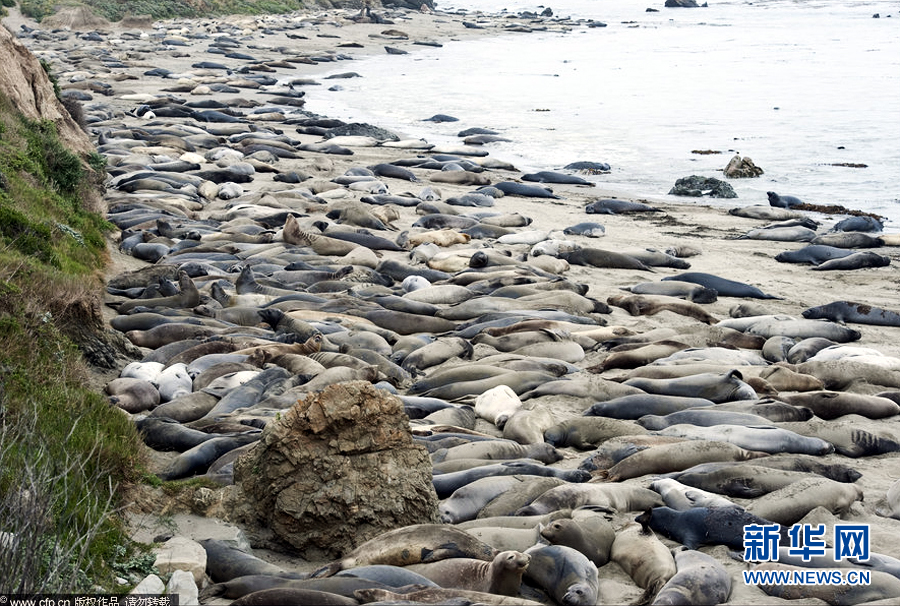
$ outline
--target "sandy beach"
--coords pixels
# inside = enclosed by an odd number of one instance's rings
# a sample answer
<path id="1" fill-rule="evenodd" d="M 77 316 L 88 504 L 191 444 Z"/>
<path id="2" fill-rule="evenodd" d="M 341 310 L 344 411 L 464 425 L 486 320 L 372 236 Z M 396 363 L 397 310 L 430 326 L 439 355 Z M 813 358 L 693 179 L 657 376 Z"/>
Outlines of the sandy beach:
<path id="1" fill-rule="evenodd" d="M 248 73 L 295 79 L 291 90 L 340 85 L 341 79 L 323 80 L 321 75 L 339 68 L 353 73 L 356 59 L 385 52 L 385 46 L 414 54 L 421 45 L 486 36 L 538 28 L 566 29 L 585 27 L 584 23 L 503 16 L 377 10 L 393 23 L 354 23 L 355 11 L 330 10 L 295 16 L 245 17 L 157 23 L 149 30 L 113 28 L 88 41 L 71 32 L 22 39 L 37 56 L 48 60 L 64 92 L 94 81 L 109 84 L 108 94 L 91 93 L 94 99 L 83 102 L 87 117 L 108 116 L 89 125 L 95 142 L 102 132 L 115 139 L 126 129 L 145 129 L 185 120 L 133 115 L 153 95 L 170 94 L 186 100 L 212 99 L 235 105 L 237 99 L 270 103 L 263 89 L 241 88 L 238 94 L 197 89 L 235 80 L 250 61 L 204 53 L 215 36 L 239 38 L 242 51 L 262 62 L 281 62 L 279 66 Z M 900 247 L 885 246 L 872 250 L 890 259 L 889 266 L 818 272 L 809 265 L 777 262 L 777 253 L 802 248 L 806 243 L 749 239 L 744 235 L 772 221 L 740 217 L 695 198 L 676 205 L 603 188 L 603 175 L 590 175 L 547 165 L 546 170 L 581 176 L 594 185 L 548 184 L 556 198 L 498 196 L 492 208 L 453 207 L 461 214 L 481 211 L 530 217 L 530 225 L 510 229 L 516 232 L 540 230 L 579 245 L 623 253 L 631 251 L 693 249 L 697 254 L 684 258 L 692 272 L 703 272 L 754 286 L 778 298 L 758 299 L 724 296 L 701 307 L 718 320 L 727 320 L 738 304 L 751 304 L 765 313 L 801 317 L 803 310 L 837 301 L 851 301 L 898 311 Z M 238 199 L 213 199 L 189 206 L 186 219 L 201 220 L 225 214 L 237 203 L 257 204 L 264 193 L 280 201 L 274 209 L 301 211 L 300 225 L 308 229 L 332 210 L 348 207 L 370 193 L 335 184 L 332 180 L 351 170 L 423 155 L 427 150 L 376 145 L 347 145 L 353 155 L 318 153 L 299 149 L 299 145 L 323 142 L 320 135 L 298 133 L 289 107 L 282 115 L 244 113 L 243 121 L 261 130 L 277 130 L 297 142 L 297 158 L 280 158 L 271 164 L 278 172 L 255 172 Z M 853 458 L 836 453 L 820 457 L 823 462 L 848 464 L 863 475 L 856 483 L 865 496 L 840 515 L 814 512 L 814 519 L 828 524 L 841 521 L 870 525 L 872 551 L 900 559 L 900 521 L 876 515 L 890 486 L 900 478 L 900 452 Z M 639 283 L 656 282 L 687 270 L 658 266 L 647 269 L 602 268 L 571 263 L 559 277 L 587 287 L 586 296 L 603 303 Z M 607 326 L 621 326 L 637 334 L 665 328 L 685 329 L 700 324 L 696 318 L 669 311 L 635 316 L 614 305 L 609 313 L 597 314 Z M 740 572 L 748 567 L 730 556 L 727 546 L 700 547 L 723 564 L 733 579 L 729 604 L 787 603 L 741 581 Z M 410 167 L 418 182 L 381 177 L 390 194 L 416 197 L 426 185 L 440 191 L 441 201 L 475 191 L 477 186 L 432 181 L 436 171 Z M 893 361 L 893 374 L 900 374 L 900 327 L 850 323 L 862 336 L 849 345 L 873 349 Z M 609 563 L 599 569 L 599 604 L 631 603 L 643 593 L 616 563 Z M 223 523 L 182 506 L 165 512 L 174 515 L 178 534 L 197 539 L 228 535 Z M 828 422 L 900 442 L 900 415 L 876 420 L 853 414 Z M 530 244 L 503 244 L 493 239 L 471 238 L 469 242 L 445 247 L 446 251 L 496 250 L 528 266 L 536 264 Z M 558 421 L 579 417 L 595 399 L 547 395 L 524 402 L 548 406 Z M 643 202 L 659 211 L 621 214 L 586 214 L 586 205 L 605 198 Z M 388 239 L 427 231 L 412 225 L 423 216 L 415 207 L 396 206 L 395 231 L 376 232 Z M 262 548 L 254 553 L 287 569 L 306 571 L 318 564 Z M 139 540 L 148 541 L 160 527 L 152 525 L 151 499 L 145 495 L 135 517 L 148 527 L 135 532 Z M 598 238 L 562 235 L 563 228 L 587 221 L 602 223 L 606 234 Z M 522 173 L 512 168 L 487 168 L 482 174 L 492 183 L 522 182 Z M 114 249 L 110 276 L 147 265 Z M 798 215 L 820 222 L 815 232 L 821 235 L 846 216 L 797 211 Z M 575 363 L 582 370 L 602 363 L 611 353 L 600 344 Z M 587 454 L 567 446 L 557 467 L 575 470 Z M 859 394 L 897 393 L 898 387 L 860 382 L 850 387 Z M 476 163 L 493 158 L 490 144 L 462 147 L 464 153 L 488 152 L 487 156 L 461 155 Z M 277 181 L 275 175 L 291 171 L 311 177 L 296 185 Z M 175 159 L 183 151 L 159 146 L 141 153 Z M 15 17 L 3 21 L 15 32 L 40 25 Z M 408 252 L 378 251 L 378 258 L 410 263 Z M 610 519 L 616 529 L 635 517 L 636 512 L 615 512 Z M 312 204 L 291 193 L 305 187 L 326 204 Z M 492 436 L 503 435 L 494 425 L 479 419 L 474 429 Z M 161 471 L 175 457 L 174 453 L 154 453 L 152 459 Z M 624 380 L 627 371 L 613 368 L 598 375 L 609 380 Z M 201 61 L 223 63 L 233 72 L 227 74 L 215 67 L 191 67 Z M 180 77 L 143 76 L 144 72 L 161 67 Z M 475 360 L 497 352 L 487 345 L 475 345 Z M 653 478 L 649 475 L 625 481 L 647 488 Z M 441 107 L 422 107 L 422 119 L 442 113 Z M 121 204 L 124 194 L 110 186 L 108 196 Z M 196 279 L 205 296 L 213 280 Z M 798 604 L 820 604 L 821 600 L 811 598 L 789 601 Z M 460 123 L 460 130 L 491 125 Z M 440 368 L 468 363 L 455 358 Z M 578 160 L 603 162 L 602 151 L 597 156 Z M 118 315 L 110 306 L 104 311 L 110 320 Z M 108 303 L 119 303 L 125 298 L 110 295 Z M 118 160 L 110 155 L 109 168 L 114 169 Z M 730 208 L 746 206 L 738 198 Z M 661 536 L 667 546 L 679 545 Z M 750 499 L 734 499 L 741 506 Z"/>

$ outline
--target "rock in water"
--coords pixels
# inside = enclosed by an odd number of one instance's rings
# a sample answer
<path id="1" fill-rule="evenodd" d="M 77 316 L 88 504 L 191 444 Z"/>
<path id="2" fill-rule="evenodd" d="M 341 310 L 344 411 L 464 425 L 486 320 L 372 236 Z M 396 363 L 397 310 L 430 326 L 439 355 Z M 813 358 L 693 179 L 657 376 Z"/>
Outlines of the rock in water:
<path id="1" fill-rule="evenodd" d="M 408 525 L 439 522 L 436 493 L 432 485 L 432 466 L 427 451 L 414 443 L 402 402 L 398 398 L 362 380 L 335 384 L 298 402 L 280 418 L 269 423 L 257 445 L 235 463 L 234 474 L 238 492 L 232 501 L 237 517 L 252 519 L 270 529 L 279 542 L 289 545 L 307 559 L 335 558 L 383 532 Z"/>
<path id="2" fill-rule="evenodd" d="M 724 175 L 729 178 L 751 178 L 760 176 L 764 171 L 759 167 L 755 165 L 749 157 L 742 157 L 736 154 L 730 161 L 724 170 Z"/>
<path id="3" fill-rule="evenodd" d="M 714 178 L 710 178 L 693 175 L 676 180 L 675 186 L 667 194 L 672 195 L 698 197 L 708 195 L 713 198 L 736 198 L 737 196 L 733 189 L 729 184 Z"/>

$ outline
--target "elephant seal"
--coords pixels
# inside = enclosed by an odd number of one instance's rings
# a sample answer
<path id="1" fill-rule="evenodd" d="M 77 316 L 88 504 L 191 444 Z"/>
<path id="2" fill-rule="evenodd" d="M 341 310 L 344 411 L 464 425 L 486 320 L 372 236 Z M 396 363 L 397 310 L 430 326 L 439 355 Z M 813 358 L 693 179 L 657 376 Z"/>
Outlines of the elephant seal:
<path id="1" fill-rule="evenodd" d="M 164 480 L 175 480 L 206 472 L 210 465 L 221 456 L 234 449 L 258 440 L 261 436 L 259 430 L 254 430 L 233 436 L 214 437 L 199 444 L 181 453 L 165 470 L 157 475 Z"/>
<path id="2" fill-rule="evenodd" d="M 713 557 L 695 550 L 678 550 L 675 555 L 675 560 L 677 571 L 660 590 L 653 603 L 660 605 L 703 604 L 723 604 L 730 598 L 732 584 L 731 576 L 722 564 Z"/>
<path id="3" fill-rule="evenodd" d="M 610 551 L 613 543 L 616 538 L 616 534 L 611 524 L 602 514 L 588 510 L 574 510 L 571 518 L 562 518 L 551 522 L 540 529 L 540 536 L 552 544 L 568 546 L 582 553 L 599 568 L 605 565 L 610 560 Z"/>
<path id="4" fill-rule="evenodd" d="M 784 487 L 794 482 L 810 477 L 809 472 L 776 469 L 764 467 L 760 465 L 741 465 L 707 466 L 698 466 L 697 471 L 687 470 L 683 473 L 677 475 L 678 481 L 686 485 L 732 497 L 745 498 L 755 498 Z"/>
<path id="5" fill-rule="evenodd" d="M 637 585 L 646 590 L 636 604 L 649 604 L 664 585 L 677 571 L 676 564 L 671 552 L 657 537 L 646 523 L 640 524 L 631 521 L 618 531 L 610 552 L 610 559 L 618 564 L 634 581 Z"/>
<path id="6" fill-rule="evenodd" d="M 669 426 L 659 431 L 659 435 L 666 435 L 728 442 L 749 450 L 774 454 L 781 453 L 797 453 L 821 456 L 834 453 L 834 445 L 820 438 L 805 436 L 783 428 L 770 426 L 715 425 L 706 427 L 683 424 Z"/>
<path id="7" fill-rule="evenodd" d="M 755 453 L 726 442 L 699 440 L 687 441 L 663 444 L 639 451 L 621 460 L 603 473 L 608 481 L 618 481 L 650 474 L 660 474 L 683 470 L 702 463 L 718 461 L 743 461 L 765 456 L 764 453 Z"/>
<path id="8" fill-rule="evenodd" d="M 797 250 L 782 252 L 775 256 L 775 260 L 784 263 L 793 263 L 818 265 L 824 262 L 849 256 L 853 253 L 846 249 L 831 246 L 811 244 Z"/>
<path id="9" fill-rule="evenodd" d="M 273 564 L 269 563 L 239 549 L 224 541 L 213 539 L 208 539 L 199 541 L 206 551 L 207 557 L 207 566 L 206 571 L 212 581 L 216 583 L 223 583 L 239 577 L 255 575 L 279 576 L 289 578 L 303 578 L 299 573 L 291 573 Z"/>
<path id="10" fill-rule="evenodd" d="M 666 281 L 648 282 L 639 283 L 626 289 L 633 294 L 648 295 L 658 295 L 681 298 L 699 304 L 714 303 L 717 299 L 717 291 L 691 282 L 683 282 L 675 280 Z"/>
<path id="11" fill-rule="evenodd" d="M 862 248 L 876 248 L 884 246 L 885 242 L 882 238 L 859 232 L 832 232 L 817 236 L 811 243 L 817 245 L 833 246 L 839 248 L 849 249 Z"/>
<path id="12" fill-rule="evenodd" d="M 684 424 L 699 426 L 726 425 L 768 425 L 768 419 L 754 414 L 713 409 L 701 410 L 688 409 L 661 416 L 657 415 L 644 415 L 637 420 L 638 424 L 647 429 L 653 431 L 660 430 L 673 425 Z"/>
<path id="13" fill-rule="evenodd" d="M 857 414 L 872 419 L 879 419 L 891 417 L 900 414 L 900 405 L 888 398 L 846 392 L 824 391 L 816 391 L 782 396 L 790 404 L 811 409 L 816 416 L 826 420 L 831 420 L 847 414 Z"/>
<path id="14" fill-rule="evenodd" d="M 723 497 L 695 487 L 691 487 L 671 478 L 658 478 L 651 483 L 650 488 L 661 495 L 666 506 L 678 510 L 685 510 L 695 507 L 727 507 L 737 505 L 732 501 Z"/>
<path id="15" fill-rule="evenodd" d="M 633 270 L 652 271 L 649 267 L 632 256 L 612 251 L 594 248 L 582 248 L 569 252 L 561 252 L 555 255 L 571 264 L 604 268 L 633 269 Z"/>
<path id="16" fill-rule="evenodd" d="M 464 531 L 449 526 L 438 524 L 419 524 L 399 528 L 384 533 L 362 544 L 342 558 L 315 571 L 313 577 L 331 576 L 340 571 L 364 565 L 383 564 L 402 566 L 413 564 L 434 562 L 448 558 L 472 558 L 487 561 L 492 561 L 497 552 L 493 548 L 479 541 Z"/>
<path id="17" fill-rule="evenodd" d="M 787 525 L 795 524 L 814 508 L 820 506 L 824 507 L 833 513 L 844 514 L 854 502 L 863 498 L 863 491 L 858 485 L 836 482 L 826 478 L 814 477 L 800 480 L 785 487 L 757 498 L 748 504 L 747 511 L 772 522 Z"/>
<path id="18" fill-rule="evenodd" d="M 457 600 L 463 600 L 462 603 L 504 606 L 544 606 L 542 603 L 518 597 L 501 596 L 493 594 L 456 589 L 436 588 L 431 588 L 407 593 L 392 592 L 379 589 L 368 589 L 358 590 L 353 594 L 359 599 L 359 603 L 371 603 L 378 602 L 382 603 L 415 604 L 421 603 L 430 604 L 449 604 Z"/>
<path id="19" fill-rule="evenodd" d="M 653 529 L 691 549 L 696 549 L 702 545 L 725 545 L 733 549 L 743 549 L 744 526 L 753 524 L 762 525 L 773 523 L 752 513 L 739 506 L 735 505 L 731 507 L 697 507 L 684 510 L 678 510 L 667 507 L 659 507 L 648 509 L 634 520 Z"/>
<path id="20" fill-rule="evenodd" d="M 445 588 L 455 588 L 481 592 L 512 596 L 518 596 L 522 577 L 529 566 L 530 556 L 517 551 L 504 551 L 497 554 L 491 562 L 467 558 L 450 558 L 431 563 L 409 565 L 408 569 L 422 575 Z"/>
<path id="21" fill-rule="evenodd" d="M 520 476 L 527 477 L 531 476 L 552 477 L 560 478 L 565 481 L 577 483 L 587 481 L 591 477 L 578 470 L 565 470 L 547 466 L 526 459 L 519 461 L 507 461 L 497 464 L 488 464 L 465 470 L 435 474 L 432 481 L 438 498 L 447 498 L 457 490 L 478 480 L 486 478 L 498 478 L 504 476 Z"/>
<path id="22" fill-rule="evenodd" d="M 819 337 L 842 343 L 859 340 L 862 336 L 859 331 L 833 322 L 810 319 L 795 319 L 788 317 L 768 317 L 749 324 L 746 328 L 746 333 L 763 337 L 767 339 L 773 336 L 786 336 L 796 339 L 804 339 L 814 337 Z"/>
<path id="23" fill-rule="evenodd" d="M 548 408 L 541 406 L 535 406 L 530 409 L 520 409 L 510 416 L 503 428 L 503 439 L 512 440 L 521 444 L 532 444 L 544 441 L 544 432 L 557 422 Z"/>
<path id="24" fill-rule="evenodd" d="M 663 278 L 664 281 L 672 280 L 688 282 L 694 283 L 714 290 L 721 296 L 726 296 L 746 298 L 771 299 L 783 299 L 780 297 L 764 293 L 759 288 L 743 283 L 719 277 L 711 274 L 700 272 L 688 272 L 674 276 Z"/>
<path id="25" fill-rule="evenodd" d="M 132 377 L 120 377 L 109 382 L 105 387 L 105 391 L 109 396 L 110 403 L 132 414 L 154 409 L 160 404 L 160 394 L 156 386 L 150 381 Z"/>
<path id="26" fill-rule="evenodd" d="M 571 446 L 581 450 L 589 450 L 612 437 L 630 435 L 635 435 L 645 433 L 645 429 L 637 427 L 631 422 L 595 416 L 583 416 L 563 421 L 547 429 L 543 435 L 546 442 L 558 448 Z"/>
<path id="27" fill-rule="evenodd" d="M 585 212 L 588 214 L 622 214 L 642 212 L 662 212 L 661 210 L 643 203 L 624 200 L 610 199 L 599 199 L 593 201 L 585 206 Z"/>
<path id="28" fill-rule="evenodd" d="M 646 315 L 655 315 L 662 311 L 667 311 L 696 319 L 707 324 L 716 324 L 719 320 L 695 303 L 678 298 L 660 295 L 615 295 L 607 298 L 607 304 L 625 309 L 631 316 Z"/>
<path id="29" fill-rule="evenodd" d="M 450 497 L 443 500 L 437 508 L 442 522 L 448 524 L 454 524 L 473 519 L 478 515 L 482 508 L 495 498 L 521 484 L 523 476 L 490 476 L 480 478 L 461 487 L 454 491 Z"/>
<path id="30" fill-rule="evenodd" d="M 566 227 L 562 232 L 566 235 L 581 235 L 587 237 L 601 237 L 605 235 L 605 227 L 599 223 L 593 222 L 584 222 Z"/>
<path id="31" fill-rule="evenodd" d="M 232 604 L 239 606 L 294 606 L 298 605 L 333 606 L 349 606 L 358 604 L 357 600 L 332 593 L 308 589 L 277 587 L 262 590 L 248 594 L 233 601 Z"/>
<path id="32" fill-rule="evenodd" d="M 438 586 L 433 581 L 404 567 L 383 565 L 371 565 L 357 567 L 337 573 L 334 577 L 353 577 L 370 580 L 380 584 L 399 588 L 411 585 Z"/>
<path id="33" fill-rule="evenodd" d="M 611 399 L 604 402 L 597 402 L 582 413 L 586 415 L 635 420 L 647 415 L 655 415 L 662 416 L 683 410 L 697 408 L 714 406 L 713 402 L 704 398 L 700 398 L 654 394 L 636 394 Z"/>
<path id="34" fill-rule="evenodd" d="M 546 590 L 557 603 L 566 606 L 593 606 L 599 603 L 599 583 L 597 567 L 585 556 L 577 550 L 561 545 L 534 546 L 525 552 L 531 557 L 531 561 L 525 573 L 525 578 Z"/>
<path id="35" fill-rule="evenodd" d="M 885 502 L 884 507 L 880 507 L 875 510 L 877 514 L 884 517 L 889 517 L 900 520 L 900 480 L 896 480 L 887 490 L 885 496 Z"/>
<path id="36" fill-rule="evenodd" d="M 522 407 L 522 403 L 517 394 L 509 387 L 505 385 L 499 385 L 479 395 L 475 400 L 475 412 L 481 418 L 503 429 L 509 417 Z"/>
<path id="37" fill-rule="evenodd" d="M 724 374 L 707 373 L 672 379 L 654 379 L 634 378 L 626 380 L 623 384 L 641 389 L 649 393 L 668 395 L 704 398 L 715 403 L 720 403 L 735 400 L 757 399 L 756 391 L 743 381 L 743 375 L 736 369 Z"/>
<path id="38" fill-rule="evenodd" d="M 847 301 L 835 301 L 825 305 L 809 308 L 802 312 L 802 316 L 807 319 L 826 319 L 840 323 L 845 322 L 896 327 L 900 326 L 900 312 L 884 309 L 866 304 Z"/>
<path id="39" fill-rule="evenodd" d="M 181 271 L 178 276 L 179 286 L 179 292 L 172 296 L 147 299 L 139 299 L 123 302 L 117 309 L 118 314 L 125 314 L 137 307 L 161 307 L 189 309 L 195 307 L 200 304 L 200 294 L 193 281 L 187 273 Z"/>
<path id="40" fill-rule="evenodd" d="M 822 263 L 811 268 L 814 271 L 845 270 L 853 270 L 865 268 L 871 268 L 884 267 L 890 265 L 891 261 L 889 257 L 869 251 L 861 251 L 843 257 L 822 262 Z"/>
<path id="41" fill-rule="evenodd" d="M 789 208 L 804 204 L 800 199 L 794 196 L 786 195 L 780 195 L 772 191 L 767 192 L 768 201 L 771 206 L 779 208 Z"/>
<path id="42" fill-rule="evenodd" d="M 660 495 L 652 490 L 629 484 L 599 483 L 583 483 L 581 484 L 565 484 L 549 490 L 542 494 L 529 505 L 518 510 L 515 515 L 539 515 L 562 509 L 575 509 L 579 507 L 592 506 L 617 512 L 636 511 L 663 504 Z"/>
<path id="43" fill-rule="evenodd" d="M 790 584 L 758 585 L 767 595 L 787 600 L 815 598 L 829 604 L 894 604 L 900 596 L 900 579 L 887 573 L 874 570 L 870 572 L 870 583 L 808 585 L 804 584 Z M 803 573 L 805 568 L 776 562 L 766 562 L 754 566 L 753 571 L 784 571 L 790 574 Z"/>
<path id="44" fill-rule="evenodd" d="M 513 442 L 496 439 L 498 440 L 487 440 L 456 446 L 439 455 L 435 453 L 432 458 L 435 463 L 457 459 L 470 458 L 493 460 L 528 458 L 537 460 L 546 464 L 552 464 L 562 459 L 563 455 L 550 444 L 544 443 L 529 445 L 523 445 Z"/>

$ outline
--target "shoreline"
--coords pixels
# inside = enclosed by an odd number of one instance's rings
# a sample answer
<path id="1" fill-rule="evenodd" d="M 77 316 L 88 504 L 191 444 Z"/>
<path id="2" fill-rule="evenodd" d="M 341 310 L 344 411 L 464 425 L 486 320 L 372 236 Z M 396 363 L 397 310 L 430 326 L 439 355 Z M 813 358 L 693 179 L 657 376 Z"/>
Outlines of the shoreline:
<path id="1" fill-rule="evenodd" d="M 584 221 L 602 222 L 607 234 L 600 239 L 577 238 L 582 245 L 617 251 L 651 247 L 659 250 L 685 244 L 701 249 L 701 254 L 690 258 L 691 271 L 708 272 L 751 284 L 784 298 L 763 303 L 769 312 L 798 315 L 804 308 L 849 298 L 889 309 L 895 309 L 900 251 L 896 246 L 877 249 L 893 261 L 888 267 L 834 272 L 814 272 L 805 266 L 776 263 L 772 258 L 778 251 L 799 248 L 797 244 L 737 238 L 764 222 L 729 215 L 724 208 L 693 203 L 673 204 L 649 200 L 663 212 L 644 215 L 586 215 L 583 207 L 591 200 L 611 195 L 600 186 L 551 185 L 561 199 L 499 197 L 493 210 L 515 212 L 535 219 L 530 226 L 518 230 L 557 230 Z M 320 23 L 299 29 L 307 39 L 296 39 L 307 56 L 328 51 L 342 52 L 338 44 L 355 43 L 364 45 L 350 51 L 368 56 L 379 51 L 384 45 L 411 48 L 416 38 L 495 35 L 493 30 L 470 30 L 459 24 L 466 18 L 447 14 L 448 24 L 437 22 L 445 16 L 405 13 L 410 19 L 391 24 L 331 24 L 339 11 L 316 11 L 309 19 Z M 873 525 L 873 548 L 897 558 L 900 552 L 889 538 L 900 529 L 900 522 L 874 516 L 874 509 L 892 481 L 891 468 L 900 458 L 895 454 L 853 460 L 831 454 L 824 459 L 854 465 L 865 474 L 860 482 L 868 499 L 854 506 L 847 518 Z M 349 169 L 416 155 L 421 151 L 381 147 L 353 147 L 353 155 L 304 154 L 300 159 L 274 162 L 277 169 L 304 171 L 314 175 L 308 183 L 321 184 Z M 603 301 L 630 285 L 678 274 L 677 269 L 655 267 L 649 272 L 625 269 L 603 269 L 573 265 L 562 277 L 589 286 L 588 295 Z M 165 67 L 176 73 L 191 71 L 190 65 L 200 60 L 195 54 L 172 45 L 163 56 L 138 47 L 125 72 L 132 75 L 153 67 Z M 689 326 L 692 320 L 667 311 L 653 316 L 632 316 L 615 306 L 606 322 L 642 332 L 656 328 Z M 91 103 L 106 102 L 119 110 L 134 108 L 140 101 L 120 98 L 126 94 L 154 94 L 169 82 L 148 77 L 144 82 L 131 80 L 112 81 L 114 97 L 95 96 Z M 900 357 L 900 328 L 855 324 L 862 335 L 859 345 L 875 348 L 889 356 Z M 626 576 L 611 563 L 601 571 L 604 602 L 613 603 L 629 600 L 640 593 Z M 427 184 L 440 189 L 444 199 L 471 191 L 474 187 L 429 182 L 430 173 L 417 169 L 419 184 L 386 178 L 392 192 L 418 191 Z M 352 72 L 354 61 L 295 64 L 296 69 L 278 68 L 277 75 L 318 78 L 338 64 Z M 265 191 L 276 195 L 294 189 L 275 182 L 270 173 L 257 172 L 244 194 Z M 166 122 L 158 117 L 154 122 L 123 115 L 93 129 L 138 128 Z M 731 595 L 734 603 L 771 603 L 776 600 L 745 586 Z M 319 136 L 293 133 L 294 127 L 274 121 L 255 121 L 260 128 L 277 128 L 304 144 L 316 142 Z M 900 438 L 900 420 L 896 417 L 878 422 L 866 421 L 859 425 Z M 703 309 L 723 320 L 741 299 L 723 297 Z M 330 208 L 359 199 L 358 193 L 322 189 Z M 580 415 L 582 402 L 554 398 L 560 417 Z M 469 246 L 495 247 L 517 256 L 527 253 L 527 247 L 472 240 Z M 404 42 L 372 37 L 387 29 L 409 29 L 410 40 Z M 727 551 L 722 546 L 702 549 L 723 561 L 733 575 L 741 566 L 728 560 Z M 397 225 L 408 230 L 418 217 L 413 208 L 400 208 Z M 195 86 L 213 82 L 221 76 L 213 69 L 198 73 L 191 83 Z M 520 172 L 488 169 L 493 182 L 520 178 Z M 215 532 L 215 520 L 191 530 L 189 517 L 178 533 Z M 607 353 L 591 350 L 579 365 L 584 369 L 603 360 Z M 567 448 L 567 458 L 559 464 L 568 468 L 575 467 L 584 454 Z M 187 99 L 234 99 L 233 93 L 218 93 L 204 96 L 175 93 Z M 235 17 L 236 23 L 277 23 L 281 18 Z M 126 263 L 110 266 L 110 275 L 141 265 L 129 257 Z M 202 214 L 227 207 L 220 199 L 195 212 Z M 291 557 L 257 550 L 285 567 Z M 197 20 L 175 20 L 169 34 L 181 27 L 190 27 Z M 242 49 L 251 54 L 274 53 L 272 42 L 268 48 Z M 259 28 L 242 31 L 269 39 Z M 239 97 L 266 99 L 248 90 Z M 618 514 L 615 521 L 621 523 L 634 515 Z M 384 252 L 385 257 L 404 259 L 405 255 Z M 137 42 L 124 42 L 110 46 L 121 49 Z M 312 212 L 309 221 L 322 218 L 323 212 Z M 59 57 L 75 50 L 51 50 Z M 482 422 L 477 429 L 497 432 Z M 279 43 L 285 36 L 277 33 L 272 39 Z M 116 313 L 106 306 L 106 314 L 113 318 Z M 632 483 L 646 485 L 647 478 Z M 458 244 L 448 250 L 466 249 Z"/>

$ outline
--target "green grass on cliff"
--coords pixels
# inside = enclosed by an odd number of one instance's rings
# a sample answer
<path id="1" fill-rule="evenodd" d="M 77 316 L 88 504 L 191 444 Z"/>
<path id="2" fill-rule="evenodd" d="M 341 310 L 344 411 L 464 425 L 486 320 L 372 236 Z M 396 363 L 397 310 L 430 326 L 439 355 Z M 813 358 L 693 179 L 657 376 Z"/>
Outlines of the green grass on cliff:
<path id="1" fill-rule="evenodd" d="M 100 216 L 81 209 L 80 196 L 90 185 L 90 174 L 78 158 L 61 146 L 51 122 L 25 120 L 0 94 L 0 593 L 43 592 L 85 592 L 99 585 L 107 591 L 113 590 L 113 566 L 132 548 L 116 511 L 121 505 L 121 487 L 139 479 L 139 441 L 131 421 L 88 388 L 88 371 L 75 345 L 64 335 L 65 324 L 90 323 L 102 282 L 100 276 L 106 259 L 104 231 L 109 226 Z"/>
<path id="2" fill-rule="evenodd" d="M 117 21 L 126 15 L 150 15 L 155 19 L 163 19 L 179 17 L 200 17 L 233 14 L 275 14 L 291 12 L 312 6 L 323 2 L 306 2 L 302 0 L 130 0 L 126 2 L 119 0 L 87 0 L 82 3 L 74 2 L 62 3 L 72 5 L 83 4 L 89 7 L 98 15 L 112 21 Z M 60 2 L 53 0 L 21 0 L 20 9 L 23 14 L 39 21 L 45 16 L 53 13 L 61 6 Z"/>

